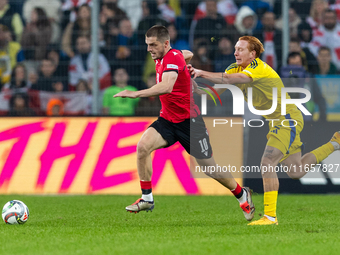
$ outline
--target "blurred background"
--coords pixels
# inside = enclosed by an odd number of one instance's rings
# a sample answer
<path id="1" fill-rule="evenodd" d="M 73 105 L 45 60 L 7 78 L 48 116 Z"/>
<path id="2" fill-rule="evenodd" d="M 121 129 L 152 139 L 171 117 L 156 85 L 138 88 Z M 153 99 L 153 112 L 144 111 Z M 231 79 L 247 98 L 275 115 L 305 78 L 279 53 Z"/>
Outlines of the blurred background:
<path id="1" fill-rule="evenodd" d="M 139 193 L 135 162 L 135 147 L 141 134 L 159 113 L 161 105 L 158 97 L 137 99 L 115 98 L 111 96 L 123 90 L 141 90 L 155 85 L 155 64 L 147 52 L 144 33 L 152 26 L 158 24 L 165 26 L 169 29 L 172 49 L 189 49 L 195 54 L 191 62 L 194 67 L 214 72 L 222 72 L 234 61 L 234 45 L 240 36 L 253 35 L 260 39 L 266 49 L 261 58 L 291 84 L 309 89 L 313 95 L 306 108 L 314 115 L 306 120 L 305 129 L 326 134 L 330 138 L 334 131 L 338 130 L 340 118 L 340 85 L 339 81 L 340 61 L 340 0 L 259 0 L 104 0 L 100 1 L 80 0 L 0 0 L 0 116 L 0 140 L 4 145 L 0 150 L 1 159 L 0 192 L 4 193 L 17 192 L 22 193 L 57 192 L 89 193 L 94 192 Z M 171 178 L 175 181 L 167 188 L 165 180 L 161 194 L 173 194 L 175 184 L 179 194 L 223 194 L 215 187 L 198 183 L 206 180 L 190 181 L 190 159 L 180 146 L 174 150 L 158 152 L 154 165 L 156 182 Z M 220 131 L 221 136 L 229 131 L 235 140 L 228 156 L 238 164 L 259 164 L 260 156 L 252 152 L 263 151 L 257 147 L 264 138 L 265 133 L 260 136 L 252 132 L 263 132 L 246 128 Z M 222 96 L 223 108 L 208 107 L 211 111 L 208 116 L 232 117 L 232 96 L 226 92 Z M 338 185 L 326 180 L 329 176 L 321 175 L 324 185 Z M 9 118 L 9 116 L 25 117 L 34 116 L 38 118 Z M 63 116 L 63 118 L 45 118 L 45 116 Z M 185 176 L 178 168 L 188 170 Z M 221 151 L 220 159 L 225 160 L 225 154 Z M 111 115 L 115 118 L 96 118 Z M 178 162 L 180 156 L 184 161 Z"/>

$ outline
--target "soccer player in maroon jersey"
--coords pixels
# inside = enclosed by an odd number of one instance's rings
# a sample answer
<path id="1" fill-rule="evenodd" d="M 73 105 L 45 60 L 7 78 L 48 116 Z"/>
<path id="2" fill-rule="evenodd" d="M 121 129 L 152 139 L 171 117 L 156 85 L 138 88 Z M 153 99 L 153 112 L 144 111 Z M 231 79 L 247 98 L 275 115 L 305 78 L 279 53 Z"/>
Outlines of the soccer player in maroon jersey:
<path id="1" fill-rule="evenodd" d="M 131 98 L 159 96 L 162 104 L 162 108 L 160 112 L 160 116 L 143 134 L 137 146 L 137 165 L 142 193 L 142 198 L 138 199 L 135 203 L 126 207 L 126 210 L 131 212 L 148 211 L 154 209 L 154 202 L 151 182 L 152 170 L 151 153 L 155 150 L 161 148 L 168 147 L 179 141 L 189 154 L 196 158 L 197 163 L 203 167 L 216 166 L 215 160 L 212 156 L 212 151 L 207 130 L 199 109 L 193 100 L 191 77 L 186 65 L 194 55 L 189 51 L 181 51 L 170 48 L 170 39 L 168 30 L 163 26 L 156 25 L 149 29 L 146 34 L 146 38 L 147 50 L 151 55 L 156 65 L 156 80 L 157 84 L 148 89 L 137 91 L 131 91 L 125 90 L 113 96 L 116 97 L 126 97 Z M 251 192 L 248 187 L 241 188 L 230 173 L 212 173 L 208 172 L 207 175 L 213 178 L 231 191 L 238 200 L 243 211 L 245 217 L 249 222 L 254 216 L 255 207 L 252 201 Z"/>

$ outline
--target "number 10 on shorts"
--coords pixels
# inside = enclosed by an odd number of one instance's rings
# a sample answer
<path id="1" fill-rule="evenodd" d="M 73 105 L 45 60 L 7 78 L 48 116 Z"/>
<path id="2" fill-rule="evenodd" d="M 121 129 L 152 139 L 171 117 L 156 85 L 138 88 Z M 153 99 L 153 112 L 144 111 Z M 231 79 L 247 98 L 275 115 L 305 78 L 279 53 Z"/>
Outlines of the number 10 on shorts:
<path id="1" fill-rule="evenodd" d="M 209 146 L 208 145 L 206 138 L 205 138 L 201 140 L 199 140 L 199 143 L 201 147 L 201 152 L 203 153 L 207 151 L 208 151 Z"/>

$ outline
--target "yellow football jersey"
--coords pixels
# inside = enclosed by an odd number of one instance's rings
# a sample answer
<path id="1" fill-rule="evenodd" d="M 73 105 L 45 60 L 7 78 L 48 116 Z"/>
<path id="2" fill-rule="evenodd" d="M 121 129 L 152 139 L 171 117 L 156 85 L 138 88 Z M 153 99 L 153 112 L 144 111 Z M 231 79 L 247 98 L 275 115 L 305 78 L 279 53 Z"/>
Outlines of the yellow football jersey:
<path id="1" fill-rule="evenodd" d="M 277 89 L 277 102 L 278 102 L 276 110 L 270 115 L 262 116 L 268 119 L 278 119 L 281 115 L 281 90 L 284 86 L 281 79 L 277 73 L 267 64 L 257 57 L 256 59 L 249 64 L 245 69 L 235 63 L 230 65 L 225 71 L 227 74 L 238 73 L 242 73 L 253 79 L 253 82 L 244 84 L 234 84 L 241 89 L 244 95 L 245 100 L 248 101 L 247 91 L 248 87 L 252 87 L 253 95 L 253 105 L 255 109 L 260 110 L 267 110 L 272 107 L 273 99 L 273 88 L 276 87 Z M 287 105 L 286 111 L 287 113 L 298 109 L 295 105 L 289 104 L 291 105 Z M 286 98 L 290 100 L 290 96 L 286 92 Z"/>

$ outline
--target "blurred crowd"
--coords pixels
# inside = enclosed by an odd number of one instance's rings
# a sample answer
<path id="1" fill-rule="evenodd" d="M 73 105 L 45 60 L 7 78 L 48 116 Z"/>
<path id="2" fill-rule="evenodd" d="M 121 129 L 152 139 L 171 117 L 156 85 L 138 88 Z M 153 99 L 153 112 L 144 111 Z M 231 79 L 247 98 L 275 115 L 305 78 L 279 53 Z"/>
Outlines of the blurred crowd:
<path id="1" fill-rule="evenodd" d="M 231 64 L 235 62 L 234 53 L 234 45 L 241 35 L 254 35 L 263 42 L 265 51 L 261 58 L 278 72 L 282 78 L 290 78 L 293 69 L 297 78 L 311 78 L 315 75 L 325 75 L 340 74 L 340 0 L 290 0 L 289 17 L 289 30 L 290 34 L 289 51 L 286 63 L 282 65 L 282 1 L 275 0 L 100 0 L 100 7 L 98 39 L 100 48 L 99 63 L 100 104 L 100 114 L 118 116 L 149 116 L 158 115 L 160 108 L 159 98 L 143 98 L 139 99 L 113 98 L 113 95 L 124 89 L 138 90 L 153 86 L 155 82 L 154 62 L 146 51 L 145 32 L 152 26 L 158 24 L 166 26 L 170 33 L 172 47 L 179 50 L 188 49 L 195 53 L 191 62 L 194 67 L 215 72 L 222 72 Z M 1 93 L 0 114 L 13 116 L 60 115 L 92 115 L 92 94 L 93 64 L 91 50 L 91 0 L 0 0 L 0 81 Z M 325 101 L 317 85 L 310 81 L 309 85 L 315 103 L 319 106 L 320 118 L 325 118 Z M 87 107 L 78 107 L 81 103 Z"/>

